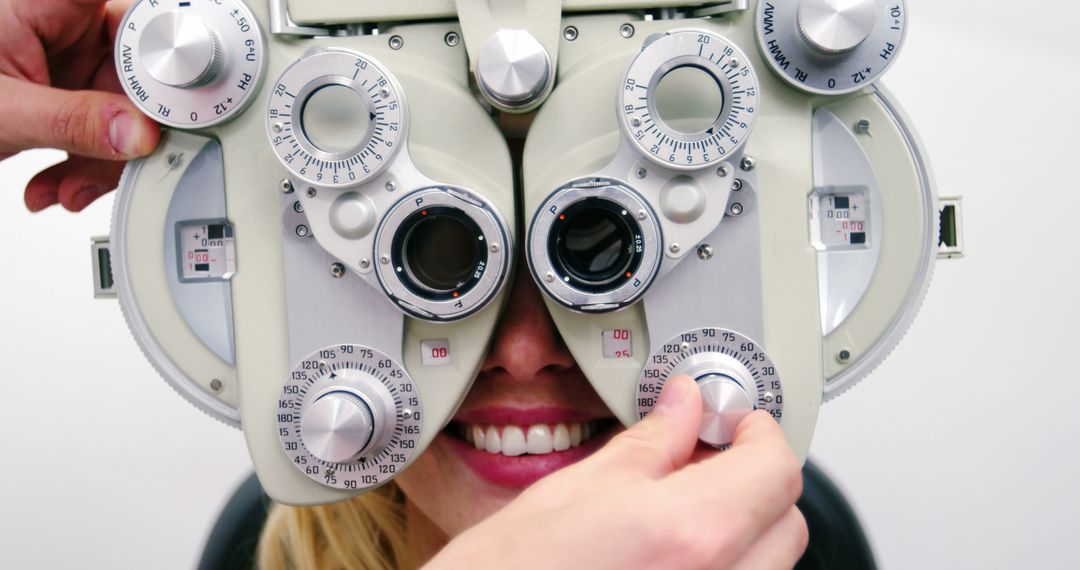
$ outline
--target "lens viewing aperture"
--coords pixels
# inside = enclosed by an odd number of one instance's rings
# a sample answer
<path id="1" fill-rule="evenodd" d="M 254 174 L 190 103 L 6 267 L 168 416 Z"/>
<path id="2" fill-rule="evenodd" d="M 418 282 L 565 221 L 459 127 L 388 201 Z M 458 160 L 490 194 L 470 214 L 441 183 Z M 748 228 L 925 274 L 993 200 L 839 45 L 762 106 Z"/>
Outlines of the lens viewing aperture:
<path id="1" fill-rule="evenodd" d="M 629 280 L 641 262 L 642 242 L 641 231 L 633 216 L 618 204 L 602 198 L 589 198 L 575 203 L 559 214 L 549 234 L 549 254 L 554 267 L 564 281 L 578 289 L 592 293 L 606 292 L 617 288 Z"/>
<path id="2" fill-rule="evenodd" d="M 404 284 L 415 293 L 430 300 L 443 300 L 460 296 L 472 288 L 483 274 L 487 261 L 487 252 L 482 231 L 472 219 L 459 209 L 445 206 L 438 206 L 414 212 L 398 228 L 394 238 L 393 253 L 395 270 Z"/>

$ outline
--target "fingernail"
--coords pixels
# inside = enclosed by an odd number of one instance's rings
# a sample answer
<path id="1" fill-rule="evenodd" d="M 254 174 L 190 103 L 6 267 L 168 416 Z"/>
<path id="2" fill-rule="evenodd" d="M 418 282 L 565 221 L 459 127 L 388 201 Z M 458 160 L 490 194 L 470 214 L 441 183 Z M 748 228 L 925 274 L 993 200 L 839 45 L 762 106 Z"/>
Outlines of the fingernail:
<path id="1" fill-rule="evenodd" d="M 73 211 L 78 212 L 82 210 L 103 194 L 102 190 L 100 188 L 92 186 L 87 186 L 80 190 L 75 196 L 72 203 Z"/>
<path id="2" fill-rule="evenodd" d="M 127 158 L 132 158 L 140 155 L 143 137 L 143 123 L 127 112 L 121 112 L 111 120 L 109 128 L 110 143 L 115 151 Z"/>
<path id="3" fill-rule="evenodd" d="M 664 385 L 657 403 L 657 408 L 676 408 L 684 402 L 689 392 L 690 386 L 692 381 L 684 377 L 676 376 L 668 380 Z"/>
<path id="4" fill-rule="evenodd" d="M 58 199 L 56 192 L 50 192 L 40 195 L 29 204 L 29 208 L 31 212 L 38 212 L 56 203 Z"/>

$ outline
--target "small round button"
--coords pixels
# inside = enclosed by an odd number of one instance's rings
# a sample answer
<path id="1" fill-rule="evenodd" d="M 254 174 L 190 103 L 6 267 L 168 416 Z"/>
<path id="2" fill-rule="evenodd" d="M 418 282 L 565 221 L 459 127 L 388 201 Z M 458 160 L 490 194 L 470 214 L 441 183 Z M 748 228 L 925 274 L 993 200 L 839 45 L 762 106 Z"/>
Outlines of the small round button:
<path id="1" fill-rule="evenodd" d="M 503 29 L 491 36 L 483 45 L 477 58 L 476 69 L 477 81 L 481 91 L 492 104 L 505 110 L 515 110 L 527 107 L 545 92 L 551 75 L 551 64 L 546 51 L 536 38 L 526 30 L 509 30 Z"/>
<path id="2" fill-rule="evenodd" d="M 703 412 L 699 438 L 708 444 L 719 447 L 727 445 L 733 441 L 736 428 L 743 418 L 751 412 L 754 408 L 751 398 L 741 384 L 731 377 L 723 374 L 710 374 L 697 379 L 701 391 Z"/>
<path id="3" fill-rule="evenodd" d="M 319 459 L 333 463 L 341 463 L 353 459 L 367 448 L 374 432 L 374 419 L 370 407 L 359 397 L 351 392 L 343 391 L 333 391 L 324 395 L 304 410 L 301 426 L 301 437 L 305 446 L 310 453 Z"/>
<path id="4" fill-rule="evenodd" d="M 221 70 L 223 57 L 220 38 L 198 16 L 176 12 L 165 12 L 155 17 L 147 24 L 140 37 L 139 46 L 140 54 L 147 71 L 154 79 L 163 84 L 182 88 L 198 86 L 212 81 Z"/>
<path id="5" fill-rule="evenodd" d="M 799 30 L 806 41 L 814 48 L 827 54 L 837 54 L 849 51 L 855 48 L 868 38 L 873 31 L 876 21 L 876 2 L 872 0 L 801 0 L 797 14 Z"/>
<path id="6" fill-rule="evenodd" d="M 362 95 L 353 89 L 344 85 L 332 83 L 318 89 L 309 95 L 303 106 L 301 117 L 303 131 L 308 140 L 319 149 L 330 154 L 340 154 L 352 151 L 360 146 L 366 138 L 372 121 L 372 114 Z"/>

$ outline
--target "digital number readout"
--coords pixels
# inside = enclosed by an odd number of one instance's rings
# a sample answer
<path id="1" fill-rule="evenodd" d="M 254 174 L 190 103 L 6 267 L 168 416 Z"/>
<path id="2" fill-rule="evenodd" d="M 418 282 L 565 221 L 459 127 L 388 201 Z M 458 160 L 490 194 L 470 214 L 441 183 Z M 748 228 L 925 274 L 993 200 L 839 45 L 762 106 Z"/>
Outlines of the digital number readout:
<path id="1" fill-rule="evenodd" d="M 865 192 L 853 192 L 842 194 L 824 194 L 816 196 L 812 201 L 811 207 L 814 224 L 811 225 L 816 229 L 815 241 L 817 246 L 822 249 L 863 249 L 869 246 L 869 217 Z"/>
<path id="2" fill-rule="evenodd" d="M 225 222 L 194 222 L 180 224 L 178 228 L 178 251 L 181 281 L 228 280 L 235 272 L 235 249 L 232 225 Z"/>

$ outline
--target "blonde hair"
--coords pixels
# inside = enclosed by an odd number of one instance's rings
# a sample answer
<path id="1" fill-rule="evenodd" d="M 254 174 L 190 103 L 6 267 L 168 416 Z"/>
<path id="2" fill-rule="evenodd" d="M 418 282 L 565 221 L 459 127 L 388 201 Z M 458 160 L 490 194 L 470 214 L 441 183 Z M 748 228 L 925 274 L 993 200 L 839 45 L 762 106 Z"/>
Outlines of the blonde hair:
<path id="1" fill-rule="evenodd" d="M 390 483 L 373 491 L 349 500 L 322 506 L 308 507 L 273 506 L 260 537 L 257 567 L 263 570 L 390 570 L 415 567 L 406 544 L 404 496 L 395 484 Z"/>

